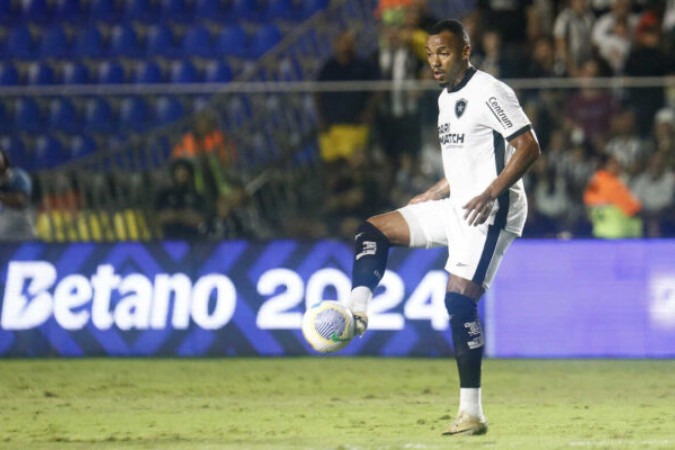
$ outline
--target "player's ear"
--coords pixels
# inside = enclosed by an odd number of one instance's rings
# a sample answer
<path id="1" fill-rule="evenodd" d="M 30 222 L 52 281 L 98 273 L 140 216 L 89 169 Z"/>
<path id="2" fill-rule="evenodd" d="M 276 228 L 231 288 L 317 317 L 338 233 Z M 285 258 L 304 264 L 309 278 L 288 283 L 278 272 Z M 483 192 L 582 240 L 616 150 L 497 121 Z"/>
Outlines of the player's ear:
<path id="1" fill-rule="evenodd" d="M 462 55 L 463 59 L 468 60 L 470 56 L 471 52 L 471 45 L 469 44 L 465 44 L 462 51 Z"/>

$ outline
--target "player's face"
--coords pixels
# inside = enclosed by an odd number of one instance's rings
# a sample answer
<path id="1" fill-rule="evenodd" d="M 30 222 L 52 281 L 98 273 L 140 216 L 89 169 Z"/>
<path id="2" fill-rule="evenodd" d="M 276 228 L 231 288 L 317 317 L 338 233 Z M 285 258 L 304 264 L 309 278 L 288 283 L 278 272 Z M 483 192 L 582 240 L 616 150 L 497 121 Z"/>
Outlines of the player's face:
<path id="1" fill-rule="evenodd" d="M 433 74 L 434 79 L 442 86 L 451 85 L 455 83 L 459 75 L 468 66 L 468 58 L 470 49 L 470 45 L 465 45 L 462 41 L 449 31 L 443 31 L 441 33 L 429 36 L 427 40 L 426 51 L 429 64 Z"/>

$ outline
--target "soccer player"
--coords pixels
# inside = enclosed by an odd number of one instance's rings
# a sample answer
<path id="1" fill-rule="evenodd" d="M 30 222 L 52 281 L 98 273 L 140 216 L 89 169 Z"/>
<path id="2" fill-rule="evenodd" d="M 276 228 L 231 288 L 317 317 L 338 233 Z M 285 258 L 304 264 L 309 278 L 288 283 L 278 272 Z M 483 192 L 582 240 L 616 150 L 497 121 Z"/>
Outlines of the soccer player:
<path id="1" fill-rule="evenodd" d="M 527 202 L 522 177 L 540 154 L 540 148 L 530 122 L 512 89 L 502 82 L 472 66 L 470 62 L 471 46 L 467 32 L 461 22 L 449 19 L 438 22 L 430 31 L 426 44 L 427 58 L 435 79 L 443 88 L 439 98 L 438 128 L 445 177 L 424 192 L 411 199 L 407 205 L 396 210 L 368 218 L 357 230 L 352 277 L 352 289 L 348 304 L 354 315 L 358 334 L 366 332 L 368 303 L 385 271 L 390 246 L 407 246 L 417 248 L 448 246 L 449 255 L 445 268 L 450 273 L 445 302 L 448 311 L 460 382 L 459 414 L 443 434 L 482 434 L 487 432 L 487 422 L 483 413 L 481 397 L 481 373 L 484 339 L 477 311 L 477 303 L 490 284 L 505 252 L 513 240 L 522 233 L 527 213 Z"/>

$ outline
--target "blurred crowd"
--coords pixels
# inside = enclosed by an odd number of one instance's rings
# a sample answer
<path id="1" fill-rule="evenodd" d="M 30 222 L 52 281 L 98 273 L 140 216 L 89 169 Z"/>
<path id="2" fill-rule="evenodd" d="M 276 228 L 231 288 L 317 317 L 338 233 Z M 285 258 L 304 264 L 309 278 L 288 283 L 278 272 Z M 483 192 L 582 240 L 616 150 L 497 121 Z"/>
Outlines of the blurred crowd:
<path id="1" fill-rule="evenodd" d="M 497 77 L 522 82 L 513 85 L 535 128 L 544 154 L 525 178 L 531 208 L 524 236 L 554 238 L 587 237 L 611 238 L 675 236 L 675 77 L 675 0 L 479 0 L 461 19 L 470 31 L 473 65 Z M 245 157 L 213 116 L 195 115 L 191 129 L 171 144 L 165 176 L 133 184 L 132 174 L 127 174 L 128 198 L 151 195 L 128 221 L 123 214 L 107 219 L 79 214 L 73 239 L 56 215 L 35 224 L 33 236 L 53 241 L 83 239 L 106 240 L 106 228 L 127 228 L 109 236 L 127 236 L 131 239 L 251 239 L 284 237 L 307 238 L 335 237 L 351 240 L 358 225 L 365 217 L 400 206 L 443 176 L 436 127 L 438 91 L 412 88 L 410 82 L 431 79 L 424 48 L 428 29 L 438 20 L 425 0 L 380 0 L 375 12 L 378 26 L 374 52 L 357 30 L 342 31 L 333 39 L 331 56 L 319 64 L 315 79 L 322 82 L 389 81 L 390 90 L 319 91 L 313 96 L 319 164 L 310 177 L 305 174 L 292 186 L 300 212 L 270 226 L 251 216 L 252 190 L 236 179 L 237 161 Z M 25 199 L 36 198 L 26 174 L 10 164 L 5 155 L 0 166 L 0 219 L 27 207 Z M 59 198 L 41 197 L 38 207 L 48 210 L 56 203 L 86 209 L 86 204 L 101 203 L 102 199 L 85 199 L 78 187 L 70 185 Z M 25 239 L 25 233 L 16 233 L 4 232 L 4 239 Z M 546 85 L 546 79 L 569 81 L 568 85 Z M 69 207 L 51 208 L 67 212 Z M 632 84 L 621 82 L 629 76 Z"/>
<path id="2" fill-rule="evenodd" d="M 675 236 L 675 85 L 664 86 L 660 77 L 675 77 L 675 1 L 641 0 L 478 0 L 476 8 L 462 19 L 469 28 L 472 41 L 472 64 L 502 79 L 527 79 L 541 85 L 547 78 L 571 81 L 565 88 L 529 88 L 514 86 L 538 135 L 544 154 L 525 178 L 530 200 L 530 215 L 525 237 L 594 237 L 609 238 Z M 319 96 L 318 105 L 321 133 L 321 154 L 325 164 L 336 168 L 327 171 L 323 209 L 326 233 L 349 238 L 360 218 L 400 205 L 438 179 L 441 175 L 436 127 L 437 93 L 404 89 L 407 80 L 429 79 L 424 46 L 427 28 L 436 21 L 423 0 L 382 0 L 377 12 L 380 25 L 379 47 L 374 55 L 360 55 L 354 33 L 344 32 L 335 41 L 333 57 L 325 63 L 317 79 L 326 81 L 386 79 L 394 84 L 391 91 L 372 93 L 331 93 Z M 621 85 L 622 77 L 644 80 L 645 84 Z"/>

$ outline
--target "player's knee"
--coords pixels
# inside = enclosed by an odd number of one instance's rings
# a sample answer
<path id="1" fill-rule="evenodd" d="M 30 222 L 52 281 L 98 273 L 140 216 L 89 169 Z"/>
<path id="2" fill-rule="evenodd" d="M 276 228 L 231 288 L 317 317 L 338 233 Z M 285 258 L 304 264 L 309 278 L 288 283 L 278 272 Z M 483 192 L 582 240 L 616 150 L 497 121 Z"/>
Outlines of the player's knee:
<path id="1" fill-rule="evenodd" d="M 445 299 L 445 306 L 451 320 L 451 324 L 461 324 L 473 321 L 477 319 L 477 303 L 472 299 L 464 295 L 452 292 L 447 292 Z"/>
<path id="2" fill-rule="evenodd" d="M 380 242 L 384 243 L 389 244 L 389 240 L 387 237 L 379 228 L 369 221 L 366 221 L 361 223 L 357 229 L 355 239 L 357 242 L 369 241 Z"/>

